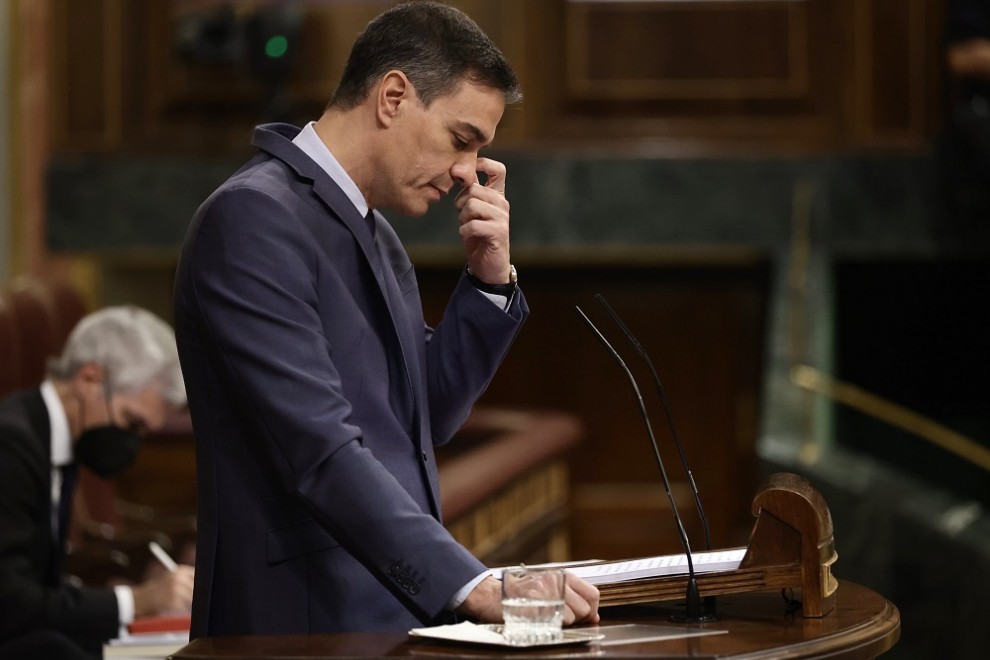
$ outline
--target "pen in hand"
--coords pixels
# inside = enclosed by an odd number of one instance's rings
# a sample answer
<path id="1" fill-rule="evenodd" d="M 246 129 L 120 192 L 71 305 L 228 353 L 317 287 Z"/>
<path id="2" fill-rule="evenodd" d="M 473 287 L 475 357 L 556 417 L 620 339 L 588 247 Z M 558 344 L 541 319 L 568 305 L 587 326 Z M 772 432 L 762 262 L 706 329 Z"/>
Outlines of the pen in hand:
<path id="1" fill-rule="evenodd" d="M 151 541 L 149 544 L 149 549 L 158 561 L 170 572 L 175 572 L 178 568 L 177 564 L 156 541 Z"/>

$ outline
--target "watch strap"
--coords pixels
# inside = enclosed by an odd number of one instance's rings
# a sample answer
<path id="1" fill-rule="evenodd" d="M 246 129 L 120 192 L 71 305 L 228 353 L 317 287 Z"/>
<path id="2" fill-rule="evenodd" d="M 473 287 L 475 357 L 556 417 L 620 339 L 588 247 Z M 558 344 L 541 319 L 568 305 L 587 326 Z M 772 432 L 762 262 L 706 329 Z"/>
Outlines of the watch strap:
<path id="1" fill-rule="evenodd" d="M 515 292 L 517 279 L 515 267 L 511 265 L 511 281 L 503 284 L 492 284 L 484 282 L 471 272 L 470 267 L 466 267 L 466 276 L 470 283 L 477 289 L 482 292 L 496 295 L 503 295 L 509 297 Z"/>

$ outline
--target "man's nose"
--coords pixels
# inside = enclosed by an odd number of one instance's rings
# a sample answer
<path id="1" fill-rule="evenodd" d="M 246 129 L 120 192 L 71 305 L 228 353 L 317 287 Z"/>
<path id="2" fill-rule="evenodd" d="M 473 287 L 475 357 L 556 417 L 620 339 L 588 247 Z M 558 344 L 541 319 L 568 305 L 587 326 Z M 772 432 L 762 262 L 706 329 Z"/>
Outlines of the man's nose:
<path id="1" fill-rule="evenodd" d="M 477 169 L 477 154 L 466 154 L 455 161 L 450 170 L 450 174 L 453 180 L 463 187 L 467 187 L 478 182 Z"/>

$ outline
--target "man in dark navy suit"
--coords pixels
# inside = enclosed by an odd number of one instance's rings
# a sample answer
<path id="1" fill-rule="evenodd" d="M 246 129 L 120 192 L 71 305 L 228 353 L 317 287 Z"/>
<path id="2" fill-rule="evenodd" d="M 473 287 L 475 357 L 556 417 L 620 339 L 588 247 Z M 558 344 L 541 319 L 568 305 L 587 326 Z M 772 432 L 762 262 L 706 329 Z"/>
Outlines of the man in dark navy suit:
<path id="1" fill-rule="evenodd" d="M 194 570 L 188 565 L 134 587 L 82 588 L 68 582 L 61 572 L 76 465 L 81 464 L 103 477 L 110 477 L 127 467 L 135 459 L 143 432 L 160 428 L 171 410 L 184 405 L 185 396 L 172 329 L 164 321 L 142 309 L 128 306 L 107 308 L 84 317 L 69 336 L 61 356 L 49 363 L 47 379 L 37 388 L 14 393 L 0 403 L 0 659 L 99 657 L 104 640 L 117 637 L 121 627 L 139 616 L 189 612 Z"/>
<path id="2" fill-rule="evenodd" d="M 505 166 L 478 153 L 492 141 L 506 105 L 522 97 L 515 75 L 498 49 L 466 15 L 438 2 L 410 2 L 393 7 L 371 22 L 357 39 L 336 92 L 321 119 L 302 128 L 276 124 L 258 127 L 253 142 L 260 152 L 204 202 L 191 223 L 177 271 L 175 313 L 178 343 L 197 441 L 199 516 L 192 636 L 408 629 L 459 613 L 486 623 L 501 621 L 499 583 L 441 525 L 434 448 L 452 438 L 493 376 L 529 311 L 510 260 Z M 416 217 L 453 191 L 466 264 L 438 327 L 425 325 L 414 267 L 381 209 Z M 568 591 L 565 623 L 598 621 L 598 591 L 575 577 Z"/>

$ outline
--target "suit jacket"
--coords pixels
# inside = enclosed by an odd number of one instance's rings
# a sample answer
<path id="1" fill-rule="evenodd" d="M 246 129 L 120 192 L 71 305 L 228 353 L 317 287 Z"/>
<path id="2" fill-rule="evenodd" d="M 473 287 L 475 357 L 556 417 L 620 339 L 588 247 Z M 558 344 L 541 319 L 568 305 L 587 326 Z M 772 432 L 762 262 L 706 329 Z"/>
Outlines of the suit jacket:
<path id="1" fill-rule="evenodd" d="M 486 568 L 451 537 L 441 524 L 434 447 L 452 438 L 493 375 L 529 310 L 518 291 L 506 314 L 461 277 L 437 329 L 425 326 L 414 268 L 392 227 L 375 212 L 376 236 L 332 178 L 290 141 L 299 130 L 282 124 L 258 127 L 254 142 L 260 152 L 207 199 L 195 215 L 184 244 L 176 276 L 175 317 L 177 339 L 196 438 L 199 512 L 192 636 L 406 629 L 436 619 L 454 593 Z"/>
<path id="2" fill-rule="evenodd" d="M 53 537 L 52 525 L 50 424 L 44 401 L 38 389 L 17 392 L 0 403 L 0 643 L 37 630 L 56 630 L 86 646 L 117 636 L 119 624 L 116 597 L 111 589 L 80 588 L 65 583 L 62 574 L 63 550 Z"/>

